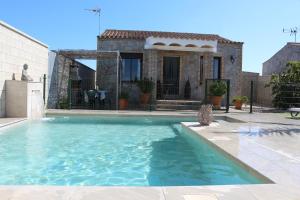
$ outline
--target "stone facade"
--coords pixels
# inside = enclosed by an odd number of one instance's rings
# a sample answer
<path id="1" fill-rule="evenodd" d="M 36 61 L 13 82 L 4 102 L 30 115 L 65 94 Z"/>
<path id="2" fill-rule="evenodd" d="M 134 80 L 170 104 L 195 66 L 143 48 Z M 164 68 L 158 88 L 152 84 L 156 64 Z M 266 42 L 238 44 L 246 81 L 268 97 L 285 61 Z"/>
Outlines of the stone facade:
<path id="1" fill-rule="evenodd" d="M 95 88 L 95 70 L 94 70 L 83 64 L 72 59 L 66 57 L 55 52 L 50 52 L 49 61 L 50 65 L 49 68 L 51 71 L 49 72 L 50 76 L 49 79 L 50 83 L 48 101 L 48 108 L 52 109 L 57 108 L 60 101 L 65 101 L 68 99 L 68 95 L 69 79 L 75 80 L 79 79 L 88 84 L 84 86 L 87 88 Z M 77 66 L 79 70 L 74 70 L 71 66 Z M 81 88 L 84 89 L 86 88 Z"/>
<path id="2" fill-rule="evenodd" d="M 300 43 L 288 43 L 274 55 L 268 60 L 267 61 L 263 63 L 263 66 L 262 75 L 271 75 L 274 73 L 279 73 L 285 70 L 287 62 L 292 61 L 300 61 Z"/>
<path id="3" fill-rule="evenodd" d="M 35 82 L 39 82 L 43 80 L 42 78 L 44 74 L 48 75 L 48 47 L 44 44 L 39 41 L 16 29 L 5 23 L 0 21 L 0 117 L 4 117 L 6 105 L 5 104 L 6 95 L 5 84 L 5 80 L 12 80 L 14 74 L 16 80 L 21 80 L 22 69 L 24 64 L 27 64 L 29 66 L 28 73 L 33 79 Z"/>
<path id="4" fill-rule="evenodd" d="M 205 79 L 212 79 L 213 63 L 213 57 L 221 57 L 221 79 L 229 79 L 231 84 L 231 98 L 236 95 L 241 95 L 242 57 L 242 43 L 218 43 L 216 53 L 209 52 L 179 51 L 162 50 L 152 49 L 144 49 L 145 40 L 139 39 L 104 39 L 98 38 L 98 50 L 109 51 L 118 51 L 121 53 L 139 53 L 143 54 L 142 73 L 142 77 L 151 78 L 156 84 L 158 80 L 163 81 L 162 68 L 163 70 L 163 59 L 165 56 L 178 57 L 180 58 L 179 94 L 178 99 L 184 99 L 184 88 L 187 80 L 189 80 L 191 85 L 191 99 L 196 100 L 203 100 L 205 95 Z M 96 80 L 99 87 L 105 89 L 111 85 L 116 86 L 117 74 L 115 63 L 111 63 L 110 67 L 104 67 L 108 65 L 105 60 L 98 59 Z M 200 84 L 200 58 L 202 55 L 204 59 L 203 82 Z M 157 91 L 155 86 L 152 96 L 154 101 L 156 99 Z M 140 94 L 134 94 L 135 98 Z M 127 82 L 126 84 L 127 89 L 129 84 Z M 135 93 L 139 90 L 134 89 Z M 232 63 L 232 56 L 234 60 Z M 132 100 L 131 103 L 135 103 Z"/>

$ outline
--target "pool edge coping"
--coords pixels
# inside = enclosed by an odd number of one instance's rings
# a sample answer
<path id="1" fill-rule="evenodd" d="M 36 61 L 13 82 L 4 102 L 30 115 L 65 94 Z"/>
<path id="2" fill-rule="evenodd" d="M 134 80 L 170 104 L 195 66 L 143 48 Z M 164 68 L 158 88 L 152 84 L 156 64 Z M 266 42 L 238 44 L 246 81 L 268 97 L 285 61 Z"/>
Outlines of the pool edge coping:
<path id="1" fill-rule="evenodd" d="M 19 118 L 21 119 L 17 119 L 13 121 L 7 123 L 1 124 L 0 125 L 0 130 L 3 128 L 8 128 L 13 126 L 21 122 L 27 121 L 29 119 L 25 118 Z"/>
<path id="2" fill-rule="evenodd" d="M 184 127 L 195 135 L 199 137 L 209 145 L 214 148 L 221 153 L 226 157 L 231 160 L 235 162 L 238 165 L 243 168 L 249 173 L 257 178 L 263 180 L 261 181 L 265 181 L 265 183 L 253 184 L 249 184 L 252 185 L 259 185 L 264 184 L 262 185 L 269 184 L 277 184 L 273 180 L 257 170 L 253 167 L 247 164 L 243 161 L 238 158 L 227 151 L 220 146 L 214 143 L 213 141 L 209 140 L 203 136 L 198 132 L 187 125 L 188 122 L 181 122 L 182 127 Z M 200 126 L 204 129 L 208 129 L 210 127 L 208 126 Z M 217 123 L 219 122 L 214 122 Z"/>

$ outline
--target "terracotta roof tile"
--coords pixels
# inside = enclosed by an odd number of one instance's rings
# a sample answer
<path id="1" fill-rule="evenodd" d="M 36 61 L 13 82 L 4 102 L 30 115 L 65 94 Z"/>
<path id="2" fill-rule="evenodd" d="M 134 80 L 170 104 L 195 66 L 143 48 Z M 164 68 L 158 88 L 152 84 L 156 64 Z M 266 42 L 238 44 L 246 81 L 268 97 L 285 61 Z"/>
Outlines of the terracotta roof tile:
<path id="1" fill-rule="evenodd" d="M 119 30 L 107 29 L 109 30 L 105 30 L 105 32 L 101 34 L 100 38 L 103 39 L 137 39 L 144 40 L 149 37 L 157 37 L 168 38 L 185 39 L 206 40 L 216 40 L 221 43 L 240 43 L 242 42 L 238 42 L 227 39 L 214 34 L 204 34 L 190 33 L 170 32 L 151 31 L 147 31 L 127 30 Z"/>

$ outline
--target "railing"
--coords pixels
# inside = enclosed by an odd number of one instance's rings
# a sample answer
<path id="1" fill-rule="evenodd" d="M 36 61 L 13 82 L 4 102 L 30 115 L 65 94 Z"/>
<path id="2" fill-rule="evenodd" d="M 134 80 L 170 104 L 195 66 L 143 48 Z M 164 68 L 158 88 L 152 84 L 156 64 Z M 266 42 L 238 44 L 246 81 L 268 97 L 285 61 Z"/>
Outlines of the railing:
<path id="1" fill-rule="evenodd" d="M 296 107 L 300 107 L 300 84 L 298 83 L 292 83 L 288 84 L 285 84 L 280 86 L 279 93 L 280 95 L 273 97 L 276 98 L 272 101 L 277 101 L 277 106 L 281 107 L 282 108 Z"/>
<path id="2" fill-rule="evenodd" d="M 179 96 L 179 88 L 178 84 L 163 84 L 158 81 L 157 84 L 157 98 L 159 99 L 163 99 L 177 97 Z"/>

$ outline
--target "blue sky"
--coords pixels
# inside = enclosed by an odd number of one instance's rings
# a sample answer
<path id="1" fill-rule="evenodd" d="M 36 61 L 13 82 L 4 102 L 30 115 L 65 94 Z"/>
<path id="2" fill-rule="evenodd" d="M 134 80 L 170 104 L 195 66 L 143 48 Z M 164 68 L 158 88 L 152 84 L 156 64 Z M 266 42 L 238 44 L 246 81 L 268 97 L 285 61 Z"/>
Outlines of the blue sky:
<path id="1" fill-rule="evenodd" d="M 96 36 L 98 32 L 98 17 L 84 10 L 86 8 L 92 8 L 97 6 L 102 9 L 101 18 L 101 30 L 110 28 L 119 29 L 153 30 L 204 33 L 210 33 L 217 34 L 230 39 L 244 42 L 243 63 L 243 70 L 257 72 L 261 72 L 262 63 L 269 58 L 283 46 L 288 42 L 295 39 L 288 34 L 282 34 L 282 27 L 288 28 L 297 26 L 300 28 L 299 14 L 300 0 L 203 0 L 150 0 L 152 1 L 132 0 L 120 1 L 114 0 L 1 0 L 0 13 L 0 19 L 36 38 L 49 45 L 50 49 L 67 49 L 78 48 L 96 49 Z"/>

